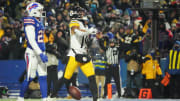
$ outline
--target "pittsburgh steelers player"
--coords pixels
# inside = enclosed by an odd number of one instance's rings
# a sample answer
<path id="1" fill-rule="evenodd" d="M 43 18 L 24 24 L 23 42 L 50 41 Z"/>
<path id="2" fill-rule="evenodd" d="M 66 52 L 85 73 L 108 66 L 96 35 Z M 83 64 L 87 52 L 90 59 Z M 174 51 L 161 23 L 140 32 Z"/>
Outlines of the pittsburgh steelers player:
<path id="1" fill-rule="evenodd" d="M 80 62 L 76 60 L 75 56 L 78 54 L 84 55 L 87 54 L 87 46 L 85 41 L 88 36 L 88 35 L 92 34 L 96 34 L 97 31 L 98 30 L 92 27 L 90 28 L 85 27 L 85 26 L 83 23 L 83 13 L 84 9 L 80 7 L 74 7 L 70 12 L 70 14 L 71 20 L 69 24 L 70 36 L 70 48 L 68 53 L 69 59 L 64 72 L 63 78 L 60 79 L 57 85 L 56 89 L 51 96 L 51 98 L 56 97 L 57 95 L 57 93 L 60 87 L 65 83 L 66 85 L 67 90 L 69 90 L 69 83 L 72 76 L 75 70 L 79 67 L 88 79 L 89 81 L 89 85 L 91 93 L 93 97 L 93 101 L 98 101 L 97 90 L 96 82 L 95 77 L 95 72 L 93 66 L 93 64 L 91 60 L 85 63 Z M 83 58 L 85 61 L 89 59 Z"/>

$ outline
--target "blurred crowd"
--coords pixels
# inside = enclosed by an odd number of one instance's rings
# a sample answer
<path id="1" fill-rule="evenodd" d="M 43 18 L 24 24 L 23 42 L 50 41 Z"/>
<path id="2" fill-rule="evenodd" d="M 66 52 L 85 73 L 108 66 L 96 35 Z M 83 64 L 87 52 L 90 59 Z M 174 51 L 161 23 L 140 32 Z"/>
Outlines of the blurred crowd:
<path id="1" fill-rule="evenodd" d="M 128 73 L 128 85 L 127 89 L 131 88 L 132 82 L 135 82 L 137 87 L 141 88 L 138 81 L 133 81 L 136 77 L 131 75 L 135 75 L 140 78 L 137 74 L 143 71 L 142 74 L 146 75 L 146 70 L 144 69 L 142 70 L 141 64 L 144 63 L 143 65 L 147 65 L 145 60 L 151 60 L 152 63 L 156 62 L 157 68 L 159 60 L 168 56 L 169 50 L 173 48 L 173 44 L 178 40 L 180 41 L 180 18 L 179 14 L 180 2 L 179 0 L 160 0 L 160 7 L 165 9 L 172 8 L 168 10 L 159 10 L 157 17 L 158 19 L 158 47 L 152 47 L 152 15 L 152 11 L 144 11 L 140 9 L 143 1 L 141 0 L 35 0 L 45 6 L 46 16 L 45 20 L 47 21 L 48 26 L 45 27 L 45 43 L 57 43 L 57 50 L 59 53 L 59 59 L 63 59 L 64 56 L 69 47 L 69 23 L 71 19 L 69 15 L 69 10 L 74 6 L 78 5 L 85 9 L 88 19 L 87 19 L 89 27 L 95 27 L 98 29 L 98 33 L 94 36 L 89 36 L 88 44 L 90 48 L 89 52 L 90 52 L 93 58 L 93 61 L 96 61 L 98 56 L 103 57 L 106 51 L 109 47 L 109 43 L 114 42 L 118 48 L 119 52 L 119 58 L 124 58 L 129 65 L 129 67 L 127 65 Z M 23 17 L 26 16 L 25 10 L 27 4 L 31 0 L 1 0 L 0 3 L 0 60 L 15 59 L 24 59 L 24 52 L 27 45 L 26 44 L 23 22 Z M 151 81 L 146 81 L 146 86 L 151 88 Z M 157 72 L 158 75 L 162 75 L 162 72 L 158 67 Z M 125 96 L 130 96 L 129 90 L 128 89 Z M 133 70 L 130 66 L 134 65 Z M 144 56 L 146 58 L 144 59 L 140 58 Z M 140 8 L 138 10 L 134 8 Z M 154 79 L 155 77 L 151 77 Z"/>
<path id="2" fill-rule="evenodd" d="M 121 44 L 124 40 L 124 42 L 128 41 L 122 39 L 129 34 L 128 33 L 132 36 L 137 38 L 142 37 L 138 41 L 143 44 L 138 46 L 141 52 L 149 52 L 152 42 L 151 41 L 151 31 L 152 11 L 134 10 L 129 9 L 132 8 L 141 8 L 142 1 L 138 0 L 80 0 L 82 1 L 76 0 L 36 0 L 41 3 L 45 6 L 46 14 L 46 18 L 48 25 L 46 27 L 45 38 L 46 36 L 45 42 L 54 42 L 58 43 L 60 54 L 68 48 L 69 36 L 69 30 L 68 26 L 70 19 L 68 11 L 75 5 L 78 5 L 86 9 L 88 16 L 88 26 L 96 26 L 96 27 L 102 35 L 101 38 L 104 38 L 104 36 L 109 36 L 108 38 L 114 37 L 113 38 L 117 39 L 118 44 Z M 23 27 L 23 17 L 26 15 L 25 10 L 27 3 L 31 0 L 20 0 L 16 1 L 16 0 L 12 1 L 8 0 L 1 0 L 0 3 L 0 59 L 24 59 L 23 53 L 26 47 L 26 43 L 24 31 Z M 178 37 L 180 23 L 179 22 L 179 14 L 178 10 L 174 9 L 173 10 L 161 11 L 159 13 L 159 24 L 158 28 L 159 38 L 159 47 L 155 48 L 161 51 L 163 57 L 166 53 L 168 49 L 170 49 L 173 43 Z M 161 3 L 161 8 L 178 8 L 180 4 L 178 0 L 161 0 L 160 5 Z M 65 47 L 61 44 L 65 44 Z"/>

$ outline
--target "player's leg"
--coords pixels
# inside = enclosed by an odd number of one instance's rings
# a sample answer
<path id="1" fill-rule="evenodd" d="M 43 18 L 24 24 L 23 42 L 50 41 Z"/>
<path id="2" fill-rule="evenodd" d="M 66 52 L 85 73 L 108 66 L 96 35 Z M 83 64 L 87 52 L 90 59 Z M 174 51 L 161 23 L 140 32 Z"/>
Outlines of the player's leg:
<path id="1" fill-rule="evenodd" d="M 47 68 L 45 63 L 43 63 L 40 59 L 38 62 L 38 66 L 37 70 L 39 78 L 38 79 L 40 86 L 41 95 L 44 101 L 46 100 L 47 96 Z M 38 56 L 37 57 L 39 60 Z"/>
<path id="2" fill-rule="evenodd" d="M 37 64 L 36 57 L 35 59 L 33 54 L 26 53 L 25 56 L 26 64 L 27 74 L 26 78 L 23 82 L 20 89 L 20 98 L 19 96 L 18 101 L 25 101 L 23 100 L 24 98 L 24 94 L 26 91 L 29 85 L 29 84 L 33 79 L 34 77 L 35 79 L 36 73 Z"/>
<path id="3" fill-rule="evenodd" d="M 77 68 L 79 64 L 75 59 L 75 57 L 72 57 L 70 56 L 69 60 L 64 73 L 64 80 L 66 81 L 64 81 L 66 85 L 66 88 L 69 89 L 70 82 L 70 78 L 71 80 L 73 73 L 74 75 L 74 72 Z"/>
<path id="4" fill-rule="evenodd" d="M 97 93 L 97 87 L 95 77 L 95 71 L 94 70 L 92 61 L 89 62 L 85 64 L 81 64 L 80 69 L 81 67 L 82 72 L 87 76 L 85 77 L 88 77 L 89 82 L 89 86 L 93 97 L 93 101 L 97 101 L 98 96 Z"/>
<path id="5" fill-rule="evenodd" d="M 56 90 L 52 92 L 54 93 L 50 96 L 52 97 L 56 97 L 57 95 L 57 93 L 64 83 L 66 84 L 67 91 L 68 91 L 70 83 L 70 80 L 75 70 L 75 68 L 76 70 L 78 66 L 78 62 L 76 62 L 75 58 L 71 56 L 70 56 L 66 67 L 64 71 L 64 76 L 60 79 L 58 81 L 57 85 L 55 89 Z"/>
<path id="6" fill-rule="evenodd" d="M 77 81 L 78 69 L 76 69 L 71 78 L 71 80 L 70 80 L 73 86 L 77 86 L 76 81 Z"/>

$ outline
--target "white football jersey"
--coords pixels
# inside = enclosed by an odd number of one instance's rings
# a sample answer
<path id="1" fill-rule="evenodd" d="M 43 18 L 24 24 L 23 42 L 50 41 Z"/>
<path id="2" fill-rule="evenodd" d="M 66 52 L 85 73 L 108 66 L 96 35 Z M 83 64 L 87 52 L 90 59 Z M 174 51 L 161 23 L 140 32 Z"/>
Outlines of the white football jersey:
<path id="1" fill-rule="evenodd" d="M 79 28 L 84 30 L 88 30 L 88 27 L 85 27 L 82 22 L 81 22 L 77 20 L 72 20 L 69 25 L 70 31 L 70 48 L 71 48 L 68 54 L 68 56 L 75 56 L 75 53 L 71 50 L 74 49 L 76 53 L 81 54 L 87 54 L 87 46 L 85 41 L 87 40 L 88 36 L 88 34 L 82 35 L 80 35 L 75 32 L 75 34 L 72 34 L 71 31 L 71 27 L 75 26 L 79 26 Z"/>

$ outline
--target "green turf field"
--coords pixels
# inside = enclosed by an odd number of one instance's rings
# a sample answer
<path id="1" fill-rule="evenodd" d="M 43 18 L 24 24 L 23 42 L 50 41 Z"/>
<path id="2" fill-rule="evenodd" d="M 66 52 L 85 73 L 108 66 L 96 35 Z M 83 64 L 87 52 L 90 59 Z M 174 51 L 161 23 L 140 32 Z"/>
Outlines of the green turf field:
<path id="1" fill-rule="evenodd" d="M 16 101 L 16 99 L 0 99 L 0 101 Z M 25 99 L 25 101 L 42 101 L 39 99 Z"/>

